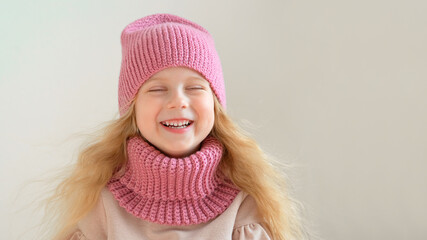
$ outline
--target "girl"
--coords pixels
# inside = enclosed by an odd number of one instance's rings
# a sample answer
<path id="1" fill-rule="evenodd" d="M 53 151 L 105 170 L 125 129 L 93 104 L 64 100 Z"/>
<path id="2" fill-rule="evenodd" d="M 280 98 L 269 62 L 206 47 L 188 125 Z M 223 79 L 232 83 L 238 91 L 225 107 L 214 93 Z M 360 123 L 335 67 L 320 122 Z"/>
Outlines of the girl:
<path id="1" fill-rule="evenodd" d="M 55 222 L 58 226 L 52 239 L 87 239 L 91 240 L 116 239 L 137 240 L 150 239 L 303 239 L 306 235 L 301 223 L 296 201 L 290 197 L 280 173 L 275 170 L 255 141 L 234 124 L 225 112 L 226 102 L 221 64 L 210 33 L 198 24 L 172 14 L 154 14 L 137 20 L 126 26 L 121 35 L 122 59 L 118 90 L 120 118 L 111 122 L 103 131 L 103 135 L 79 154 L 77 162 L 71 173 L 56 189 L 54 193 L 48 200 L 48 206 L 58 213 Z"/>

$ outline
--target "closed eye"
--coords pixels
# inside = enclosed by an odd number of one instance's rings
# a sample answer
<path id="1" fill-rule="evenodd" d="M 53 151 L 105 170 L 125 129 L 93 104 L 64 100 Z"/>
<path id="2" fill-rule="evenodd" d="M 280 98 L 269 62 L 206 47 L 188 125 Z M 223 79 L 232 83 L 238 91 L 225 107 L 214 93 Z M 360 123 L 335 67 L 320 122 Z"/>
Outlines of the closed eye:
<path id="1" fill-rule="evenodd" d="M 148 92 L 155 92 L 164 91 L 166 90 L 161 88 L 157 88 L 155 89 L 149 89 Z"/>
<path id="2" fill-rule="evenodd" d="M 193 86 L 195 87 L 190 87 L 187 89 L 192 90 L 203 90 L 204 88 L 200 86 Z"/>

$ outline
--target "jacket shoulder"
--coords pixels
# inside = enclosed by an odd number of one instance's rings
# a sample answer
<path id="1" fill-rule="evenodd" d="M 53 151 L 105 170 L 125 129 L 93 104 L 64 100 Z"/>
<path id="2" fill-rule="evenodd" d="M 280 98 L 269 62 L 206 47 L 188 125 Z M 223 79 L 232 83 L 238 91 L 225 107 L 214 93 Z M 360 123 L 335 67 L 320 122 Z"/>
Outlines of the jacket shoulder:
<path id="1" fill-rule="evenodd" d="M 107 224 L 106 213 L 103 200 L 105 193 L 106 189 L 104 188 L 101 193 L 95 205 L 83 219 L 81 219 L 77 225 L 82 234 L 89 239 L 106 239 L 107 233 Z"/>
<path id="2" fill-rule="evenodd" d="M 238 210 L 236 217 L 234 228 L 236 228 L 245 225 L 256 223 L 260 223 L 262 222 L 262 218 L 255 200 L 252 196 L 246 193 L 244 193 L 244 198 Z"/>

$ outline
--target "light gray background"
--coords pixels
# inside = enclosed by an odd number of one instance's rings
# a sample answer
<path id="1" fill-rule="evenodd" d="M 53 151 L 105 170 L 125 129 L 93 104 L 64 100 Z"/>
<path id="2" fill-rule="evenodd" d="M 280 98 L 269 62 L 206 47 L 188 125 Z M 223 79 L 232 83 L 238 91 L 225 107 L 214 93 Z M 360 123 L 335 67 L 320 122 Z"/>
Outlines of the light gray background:
<path id="1" fill-rule="evenodd" d="M 28 239 L 33 233 L 31 227 L 40 220 L 40 214 L 24 207 L 33 204 L 29 192 L 38 193 L 38 184 L 18 190 L 34 178 L 45 176 L 49 171 L 75 159 L 78 146 L 85 138 L 70 138 L 74 133 L 90 132 L 100 124 L 117 116 L 117 84 L 121 58 L 120 34 L 125 25 L 148 14 L 166 12 L 183 16 L 207 28 L 213 36 L 222 62 L 227 89 L 228 109 L 231 116 L 254 136 L 265 150 L 279 158 L 298 165 L 291 175 L 294 181 L 296 195 L 306 206 L 309 217 L 316 229 L 324 239 L 338 240 L 367 239 L 427 239 L 427 152 L 427 13 L 427 1 L 364 0 L 360 1 L 323 0 L 289 1 L 172 1 L 82 1 L 5 1 L 0 9 L 0 109 L 0 147 L 0 225 L 1 239 Z"/>

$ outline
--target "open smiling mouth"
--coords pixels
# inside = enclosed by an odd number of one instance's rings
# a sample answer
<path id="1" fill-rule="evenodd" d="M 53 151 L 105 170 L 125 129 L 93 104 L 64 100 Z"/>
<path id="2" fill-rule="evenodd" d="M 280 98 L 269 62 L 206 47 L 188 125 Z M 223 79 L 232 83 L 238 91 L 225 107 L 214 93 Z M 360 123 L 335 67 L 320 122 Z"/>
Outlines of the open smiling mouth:
<path id="1" fill-rule="evenodd" d="M 186 121 L 173 122 L 169 122 L 167 121 L 161 122 L 161 124 L 167 127 L 176 129 L 180 129 L 185 128 L 191 125 L 194 121 L 188 120 L 184 120 Z"/>

